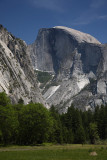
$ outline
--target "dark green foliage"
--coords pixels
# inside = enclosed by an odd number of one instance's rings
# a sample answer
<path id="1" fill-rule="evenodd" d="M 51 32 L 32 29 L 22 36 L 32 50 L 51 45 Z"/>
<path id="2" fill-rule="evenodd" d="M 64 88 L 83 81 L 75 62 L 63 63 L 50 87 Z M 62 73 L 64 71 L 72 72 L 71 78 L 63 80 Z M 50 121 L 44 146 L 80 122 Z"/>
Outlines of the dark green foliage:
<path id="1" fill-rule="evenodd" d="M 83 112 L 79 110 L 74 108 L 72 104 L 72 106 L 68 108 L 67 113 L 63 113 L 61 116 L 53 105 L 50 109 L 51 110 L 46 109 L 42 104 L 37 103 L 35 104 L 31 102 L 30 104 L 26 105 L 23 104 L 23 100 L 21 99 L 20 99 L 18 104 L 14 105 L 11 104 L 9 99 L 6 94 L 3 92 L 1 93 L 0 94 L 0 144 L 5 144 L 3 145 L 10 144 L 31 145 L 40 144 L 45 142 L 60 143 L 60 144 L 65 143 L 79 143 L 83 144 L 86 142 L 96 143 L 96 141 L 100 139 L 103 140 L 107 139 L 107 104 L 106 106 L 96 107 L 95 112 L 87 111 Z"/>
<path id="2" fill-rule="evenodd" d="M 83 126 L 82 128 L 82 124 L 81 126 L 77 128 L 75 135 L 75 143 L 79 144 L 83 143 L 81 144 L 84 144 L 86 140 L 85 136 L 85 132 Z"/>
<path id="3" fill-rule="evenodd" d="M 5 92 L 1 92 L 3 93 L 0 93 L 0 105 L 5 106 L 9 104 L 10 104 L 10 100 L 7 96 Z"/>
<path id="4" fill-rule="evenodd" d="M 67 143 L 85 143 L 85 132 L 82 124 L 82 120 L 81 116 L 80 111 L 76 109 L 72 106 L 70 107 L 69 107 L 67 112 L 64 116 L 63 114 L 63 120 L 67 129 L 66 133 L 67 131 Z M 65 115 L 65 119 L 64 117 Z"/>
<path id="5" fill-rule="evenodd" d="M 101 139 L 107 139 L 107 105 L 105 106 L 102 105 L 99 109 L 99 107 L 96 108 L 95 113 L 95 120 L 97 124 L 98 130 L 99 135 Z"/>
<path id="6" fill-rule="evenodd" d="M 15 111 L 14 109 L 13 111 L 13 106 L 10 105 L 6 106 L 1 106 L 0 104 L 0 142 L 4 144 L 5 145 L 10 143 L 14 143 L 16 142 L 16 138 L 18 134 L 18 128 L 19 124 L 17 115 Z"/>
<path id="7" fill-rule="evenodd" d="M 92 144 L 95 144 L 96 140 L 100 139 L 99 138 L 98 133 L 98 129 L 96 124 L 94 123 L 90 123 L 89 127 L 90 135 L 90 139 Z"/>
<path id="8" fill-rule="evenodd" d="M 16 105 L 11 105 L 9 104 L 10 102 L 6 94 L 3 92 L 4 93 L 0 93 L 0 135 L 0 143 L 5 144 L 18 144 L 22 145 L 22 144 L 26 145 L 31 144 L 36 144 L 40 143 L 47 142 L 49 137 L 50 136 L 53 129 L 53 119 L 50 114 L 50 113 L 43 105 L 38 103 L 36 104 L 31 103 L 31 104 L 26 105 L 22 104 L 22 102 Z"/>
<path id="9" fill-rule="evenodd" d="M 24 104 L 24 101 L 21 97 L 18 101 L 18 104 Z"/>
<path id="10" fill-rule="evenodd" d="M 37 78 L 40 83 L 47 83 L 52 77 L 53 76 L 49 73 L 48 72 L 36 71 L 37 75 Z"/>
<path id="11" fill-rule="evenodd" d="M 19 123 L 20 124 L 19 129 L 19 139 L 20 144 L 25 144 L 23 145 L 32 144 L 39 144 L 44 142 L 48 140 L 49 134 L 51 132 L 53 124 L 53 122 L 49 112 L 42 104 L 36 103 L 38 104 L 29 104 L 23 107 L 20 112 Z"/>
<path id="12" fill-rule="evenodd" d="M 54 107 L 53 105 L 50 109 L 50 112 L 53 119 L 53 131 L 51 136 L 50 137 L 50 141 L 57 143 L 62 143 L 63 142 L 62 131 L 62 124 L 60 118 L 60 116 L 58 112 Z"/>

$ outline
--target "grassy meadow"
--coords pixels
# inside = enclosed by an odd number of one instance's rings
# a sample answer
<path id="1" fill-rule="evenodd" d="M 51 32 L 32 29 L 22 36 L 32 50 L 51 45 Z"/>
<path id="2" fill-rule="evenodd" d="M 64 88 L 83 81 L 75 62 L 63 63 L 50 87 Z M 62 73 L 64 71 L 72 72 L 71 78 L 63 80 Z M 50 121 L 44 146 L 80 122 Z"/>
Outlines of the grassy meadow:
<path id="1" fill-rule="evenodd" d="M 37 146 L 16 146 L 4 147 L 0 147 L 0 160 L 107 160 L 107 146 L 105 145 L 76 145 L 72 144 L 74 145 L 55 145 Z M 96 155 L 93 154 L 95 153 Z"/>

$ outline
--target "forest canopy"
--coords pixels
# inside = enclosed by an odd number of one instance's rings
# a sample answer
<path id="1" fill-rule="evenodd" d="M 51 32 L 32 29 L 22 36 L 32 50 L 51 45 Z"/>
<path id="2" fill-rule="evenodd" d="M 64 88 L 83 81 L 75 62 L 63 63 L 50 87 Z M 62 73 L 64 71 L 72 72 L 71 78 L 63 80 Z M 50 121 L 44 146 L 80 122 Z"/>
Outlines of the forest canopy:
<path id="1" fill-rule="evenodd" d="M 52 106 L 49 110 L 39 103 L 32 103 L 25 105 L 23 104 L 21 100 L 20 99 L 18 104 L 11 104 L 10 100 L 6 94 L 6 93 L 2 92 L 1 94 L 0 92 L 0 144 L 3 145 L 11 144 L 26 145 L 34 145 L 41 144 L 46 142 L 55 143 L 61 143 L 59 144 L 67 143 L 74 144 L 72 143 L 79 144 L 90 143 L 94 144 L 98 142 L 100 140 L 106 140 L 107 138 L 107 105 L 105 106 L 98 106 L 96 107 L 94 113 L 89 110 L 84 112 L 73 107 L 73 105 L 69 107 L 66 113 L 60 114 L 58 112 L 54 106 Z"/>

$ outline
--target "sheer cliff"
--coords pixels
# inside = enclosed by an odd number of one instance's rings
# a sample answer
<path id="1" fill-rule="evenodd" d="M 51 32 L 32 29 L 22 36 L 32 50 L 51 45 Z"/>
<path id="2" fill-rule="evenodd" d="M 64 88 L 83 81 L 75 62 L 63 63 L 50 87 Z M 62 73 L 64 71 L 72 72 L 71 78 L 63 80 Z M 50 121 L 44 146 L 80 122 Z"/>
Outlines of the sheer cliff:
<path id="1" fill-rule="evenodd" d="M 96 39 L 92 36 L 88 34 L 69 28 L 61 26 L 57 26 L 52 28 L 44 28 L 39 30 L 37 38 L 35 42 L 31 45 L 27 46 L 25 42 L 20 39 L 15 37 L 10 33 L 0 24 L 0 92 L 5 91 L 10 97 L 13 103 L 17 103 L 21 97 L 27 105 L 30 101 L 42 103 L 47 106 L 55 105 L 59 110 L 59 112 L 66 112 L 67 107 L 68 107 L 73 103 L 75 107 L 77 107 L 83 110 L 91 109 L 94 110 L 95 106 L 107 103 L 107 44 L 102 44 Z"/>
<path id="2" fill-rule="evenodd" d="M 49 105 L 53 105 L 58 106 L 61 112 L 66 111 L 66 108 L 73 103 L 76 107 L 81 108 L 85 110 L 89 108 L 93 110 L 95 106 L 107 103 L 107 44 L 103 45 L 96 39 L 90 35 L 67 27 L 57 26 L 58 27 L 40 29 L 36 40 L 33 44 L 28 46 L 27 50 L 32 62 L 33 68 L 40 71 L 44 72 L 44 71 L 49 73 L 52 75 L 52 79 L 42 88 L 42 93 L 46 101 Z"/>
<path id="3" fill-rule="evenodd" d="M 27 47 L 26 43 L 20 39 L 15 37 L 10 33 L 1 25 L 0 26 L 0 92 L 5 91 L 10 97 L 13 103 L 17 103 L 20 98 L 22 98 L 23 99 L 25 104 L 29 103 L 31 101 L 36 102 L 40 102 L 44 104 L 45 104 L 41 94 L 37 85 L 37 80 L 35 76 L 34 70 L 33 70 L 29 55 L 28 55 L 26 51 Z"/>

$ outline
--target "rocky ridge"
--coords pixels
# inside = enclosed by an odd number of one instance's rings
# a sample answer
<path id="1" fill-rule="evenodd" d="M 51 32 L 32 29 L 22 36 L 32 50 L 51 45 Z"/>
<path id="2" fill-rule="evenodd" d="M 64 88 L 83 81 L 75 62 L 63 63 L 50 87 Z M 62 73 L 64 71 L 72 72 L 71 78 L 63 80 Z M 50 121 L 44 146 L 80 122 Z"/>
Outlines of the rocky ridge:
<path id="1" fill-rule="evenodd" d="M 48 88 L 47 84 L 42 90 L 43 95 L 47 103 L 51 106 L 52 104 L 58 107 L 61 112 L 65 112 L 68 106 L 69 106 L 73 103 L 77 107 L 83 110 L 94 109 L 96 105 L 107 104 L 107 44 L 102 44 L 96 39 L 90 35 L 66 27 L 58 26 L 57 27 L 40 29 L 36 41 L 32 45 L 28 46 L 28 53 L 30 56 L 33 66 L 35 70 L 46 71 L 52 74 L 54 78 L 53 78 L 51 82 L 48 82 Z M 57 84 L 53 85 L 54 81 Z"/>
<path id="2" fill-rule="evenodd" d="M 42 103 L 48 107 L 46 103 L 50 106 L 53 104 L 59 109 L 59 112 L 66 112 L 67 108 L 73 103 L 75 107 L 77 107 L 83 110 L 91 109 L 94 110 L 95 106 L 107 103 L 107 44 L 102 44 L 96 39 L 90 35 L 67 27 L 58 26 L 51 28 L 46 28 L 40 29 L 36 41 L 31 45 L 27 46 L 25 42 L 20 39 L 15 37 L 10 33 L 0 24 L 0 92 L 5 91 L 10 97 L 13 103 L 17 103 L 21 97 L 27 105 L 30 101 Z M 36 70 L 42 73 L 49 72 L 45 76 L 45 83 L 43 84 L 37 81 Z M 40 89 L 37 87 L 40 86 Z M 43 100 L 42 95 L 44 98 Z"/>
<path id="3" fill-rule="evenodd" d="M 25 104 L 29 103 L 31 101 L 36 102 L 40 102 L 44 104 L 45 104 L 41 94 L 37 85 L 37 80 L 31 64 L 30 58 L 26 51 L 27 50 L 27 46 L 25 42 L 20 39 L 15 37 L 10 33 L 1 25 L 0 26 L 0 92 L 5 91 L 10 97 L 13 103 L 17 103 L 20 98 L 22 98 L 23 99 Z"/>

